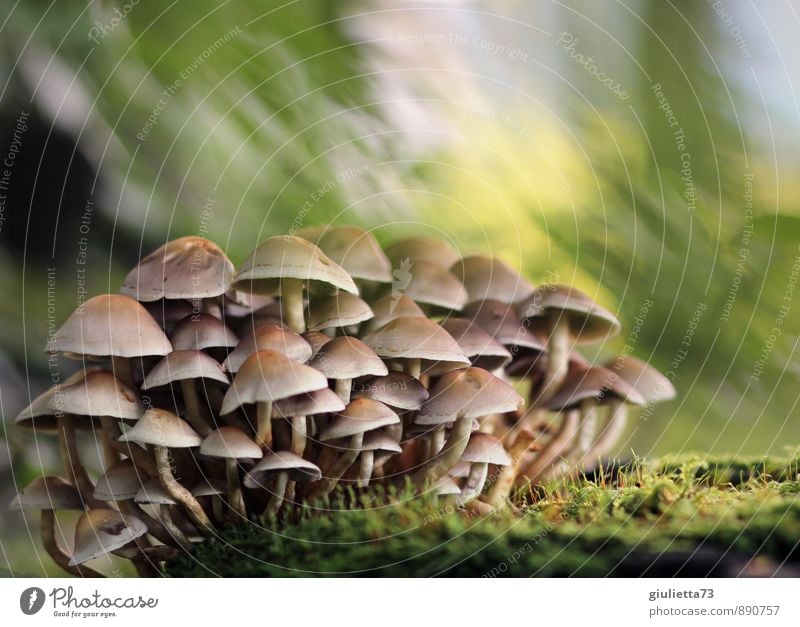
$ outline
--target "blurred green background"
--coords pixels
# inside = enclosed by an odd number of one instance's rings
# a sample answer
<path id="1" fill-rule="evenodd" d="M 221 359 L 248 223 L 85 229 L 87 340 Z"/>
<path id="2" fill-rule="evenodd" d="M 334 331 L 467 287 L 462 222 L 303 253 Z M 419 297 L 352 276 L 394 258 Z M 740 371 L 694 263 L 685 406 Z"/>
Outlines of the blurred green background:
<path id="1" fill-rule="evenodd" d="M 536 282 L 551 280 L 578 285 L 617 313 L 627 331 L 589 356 L 606 357 L 625 349 L 671 375 L 680 397 L 633 423 L 618 452 L 650 455 L 696 451 L 772 454 L 799 442 L 797 345 L 799 301 L 794 298 L 800 230 L 797 213 L 800 113 L 794 88 L 800 66 L 800 24 L 792 4 L 682 1 L 321 2 L 171 1 L 27 2 L 0 6 L 0 123 L 3 158 L 15 150 L 0 221 L 2 379 L 0 405 L 6 423 L 51 381 L 42 349 L 50 322 L 61 323 L 78 303 L 81 275 L 90 294 L 114 290 L 140 255 L 181 234 L 204 234 L 222 245 L 237 264 L 264 237 L 309 224 L 352 223 L 375 229 L 382 242 L 414 232 L 448 238 L 465 253 L 480 251 L 502 256 Z M 42 451 L 30 437 L 7 427 L 1 457 L 4 499 L 31 477 Z M 30 547 L 29 539 L 4 544 L 0 559 L 14 565 Z M 0 524 L 21 524 L 19 517 L 0 510 Z M 27 561 L 28 573 L 43 568 Z"/>

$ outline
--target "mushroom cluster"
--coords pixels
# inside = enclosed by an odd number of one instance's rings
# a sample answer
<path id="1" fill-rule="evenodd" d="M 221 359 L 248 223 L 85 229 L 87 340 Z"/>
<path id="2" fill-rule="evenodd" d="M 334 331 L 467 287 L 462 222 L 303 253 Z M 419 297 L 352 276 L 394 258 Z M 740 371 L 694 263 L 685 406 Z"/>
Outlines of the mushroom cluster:
<path id="1" fill-rule="evenodd" d="M 374 485 L 411 483 L 416 490 L 483 513 L 506 503 L 515 486 L 592 466 L 609 453 L 625 427 L 627 406 L 669 399 L 675 392 L 666 377 L 628 355 L 595 367 L 574 350 L 577 345 L 603 341 L 621 330 L 616 317 L 576 289 L 559 285 L 533 286 L 500 259 L 474 255 L 463 258 L 445 242 L 423 238 L 400 239 L 383 251 L 370 233 L 355 227 L 305 229 L 299 235 L 270 237 L 256 248 L 237 271 L 222 249 L 204 238 L 184 237 L 170 242 L 141 260 L 125 279 L 119 293 L 94 296 L 71 315 L 50 339 L 45 351 L 81 360 L 81 370 L 34 400 L 15 420 L 38 436 L 56 434 L 66 477 L 44 476 L 29 484 L 11 506 L 40 512 L 44 546 L 59 566 L 78 576 L 99 575 L 85 563 L 108 552 L 130 559 L 141 575 L 155 575 L 160 564 L 208 537 L 222 524 L 271 519 L 314 504 L 342 485 L 362 492 Z M 58 542 L 56 510 L 81 510 L 70 552 Z M 102 476 L 84 467 L 78 440 L 88 433 L 103 451 Z M 527 408 L 518 390 L 528 395 Z"/>

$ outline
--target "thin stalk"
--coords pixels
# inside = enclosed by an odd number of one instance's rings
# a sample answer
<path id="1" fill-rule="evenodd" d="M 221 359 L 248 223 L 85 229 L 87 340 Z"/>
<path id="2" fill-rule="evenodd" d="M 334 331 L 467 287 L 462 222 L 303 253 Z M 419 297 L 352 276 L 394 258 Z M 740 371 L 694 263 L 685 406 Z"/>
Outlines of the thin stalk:
<path id="1" fill-rule="evenodd" d="M 627 425 L 628 415 L 628 408 L 624 401 L 618 400 L 614 400 L 609 403 L 608 410 L 608 416 L 605 428 L 601 432 L 594 444 L 580 461 L 583 466 L 597 463 L 599 459 L 609 454 L 612 448 L 616 443 L 624 431 Z"/>
<path id="2" fill-rule="evenodd" d="M 283 503 L 289 477 L 288 472 L 282 471 L 276 476 L 276 482 L 273 493 L 264 512 L 264 516 L 269 519 L 277 515 L 278 512 Z"/>
<path id="3" fill-rule="evenodd" d="M 548 355 L 547 366 L 537 400 L 538 406 L 551 399 L 561 386 L 568 372 L 570 344 L 570 332 L 568 315 L 564 312 L 558 310 L 554 310 L 549 313 L 551 329 L 548 341 Z"/>
<path id="4" fill-rule="evenodd" d="M 335 381 L 335 391 L 345 405 L 349 404 L 351 398 L 352 386 L 352 379 L 340 379 Z"/>
<path id="5" fill-rule="evenodd" d="M 79 577 L 87 577 L 104 578 L 105 576 L 98 572 L 84 565 L 69 565 L 70 557 L 59 544 L 56 533 L 56 519 L 54 510 L 41 510 L 41 534 L 43 545 L 47 552 L 58 566 L 69 573 Z"/>
<path id="6" fill-rule="evenodd" d="M 104 432 L 108 435 L 110 442 L 117 452 L 126 456 L 131 459 L 138 469 L 142 471 L 149 476 L 155 476 L 157 472 L 156 466 L 152 458 L 148 452 L 132 442 L 119 442 L 118 440 L 122 433 L 117 420 L 109 416 L 101 416 L 100 418 Z"/>
<path id="7" fill-rule="evenodd" d="M 373 473 L 374 463 L 374 451 L 362 451 L 360 458 L 360 465 L 357 485 L 360 487 L 366 487 L 368 486 Z"/>
<path id="8" fill-rule="evenodd" d="M 306 326 L 304 317 L 303 294 L 303 280 L 297 279 L 283 278 L 281 282 L 281 303 L 284 318 L 294 333 L 303 334 L 306 330 Z"/>
<path id="9" fill-rule="evenodd" d="M 200 436 L 204 438 L 210 433 L 211 429 L 207 423 L 202 417 L 197 389 L 194 380 L 190 379 L 185 379 L 180 381 L 180 385 L 185 405 L 186 413 L 186 419 L 192 427 Z"/>
<path id="10" fill-rule="evenodd" d="M 582 460 L 585 455 L 591 448 L 597 430 L 598 412 L 598 403 L 597 399 L 587 399 L 581 402 L 580 408 L 582 416 L 577 439 L 577 459 Z"/>
<path id="11" fill-rule="evenodd" d="M 162 484 L 172 498 L 180 503 L 201 532 L 210 533 L 212 529 L 211 522 L 200 504 L 194 496 L 176 480 L 172 471 L 169 449 L 162 446 L 155 446 L 156 467 Z"/>
<path id="12" fill-rule="evenodd" d="M 242 487 L 240 481 L 238 469 L 238 464 L 236 459 L 230 458 L 226 460 L 226 475 L 228 491 L 229 504 L 232 509 L 239 517 L 231 516 L 233 522 L 242 522 L 247 519 L 247 514 L 243 498 Z"/>
<path id="13" fill-rule="evenodd" d="M 470 472 L 462 489 L 461 494 L 457 496 L 457 504 L 462 505 L 468 503 L 480 495 L 485 485 L 488 474 L 488 463 L 473 463 L 470 468 Z"/>
<path id="14" fill-rule="evenodd" d="M 564 451 L 569 445 L 577 433 L 580 416 L 579 410 L 568 410 L 565 414 L 560 428 L 534 459 L 524 468 L 520 474 L 526 476 L 531 483 L 544 475 L 551 465 Z"/>
<path id="15" fill-rule="evenodd" d="M 335 488 L 339 480 L 356 460 L 361 452 L 363 441 L 363 433 L 357 433 L 351 437 L 348 447 L 332 466 L 328 475 L 310 485 L 307 491 L 307 498 L 311 499 L 327 495 Z"/>
<path id="16" fill-rule="evenodd" d="M 441 425 L 431 434 L 430 441 L 430 458 L 436 457 L 442 450 L 444 446 L 446 438 L 446 433 L 445 426 Z"/>
<path id="17" fill-rule="evenodd" d="M 292 429 L 291 444 L 290 448 L 291 452 L 303 458 L 307 442 L 307 424 L 305 416 L 296 416 L 291 418 Z"/>
<path id="18" fill-rule="evenodd" d="M 273 401 L 257 402 L 257 424 L 256 443 L 263 449 L 271 449 L 273 444 L 272 427 Z"/>
<path id="19" fill-rule="evenodd" d="M 437 481 L 456 465 L 465 450 L 469 440 L 472 424 L 472 418 L 458 418 L 455 423 L 439 455 L 431 460 L 414 474 L 414 484 L 421 488 L 427 484 Z"/>
<path id="20" fill-rule="evenodd" d="M 112 369 L 114 376 L 122 381 L 126 384 L 134 389 L 138 389 L 133 372 L 133 364 L 132 359 L 128 358 L 114 356 L 112 359 Z"/>
<path id="21" fill-rule="evenodd" d="M 182 548 L 188 550 L 191 546 L 190 542 L 174 521 L 168 505 L 162 503 L 159 507 L 159 520 L 171 537 L 174 543 L 175 543 Z M 173 544 L 171 542 L 166 544 Z"/>
<path id="22" fill-rule="evenodd" d="M 408 374 L 416 379 L 420 379 L 421 373 L 421 359 L 410 359 L 406 361 L 406 370 L 407 374 Z"/>
<path id="23" fill-rule="evenodd" d="M 93 497 L 94 484 L 82 464 L 78 450 L 73 417 L 66 415 L 61 415 L 56 417 L 59 437 L 59 447 L 61 459 L 66 471 L 72 482 L 76 487 L 82 499 L 87 506 L 95 508 L 106 506 L 102 502 Z"/>
<path id="24" fill-rule="evenodd" d="M 502 468 L 489 494 L 488 502 L 494 507 L 501 507 L 510 496 L 512 489 L 520 470 L 526 452 L 530 449 L 531 445 L 535 440 L 532 433 L 523 431 L 519 434 L 514 442 L 509 449 L 508 453 L 512 460 L 512 463 Z"/>

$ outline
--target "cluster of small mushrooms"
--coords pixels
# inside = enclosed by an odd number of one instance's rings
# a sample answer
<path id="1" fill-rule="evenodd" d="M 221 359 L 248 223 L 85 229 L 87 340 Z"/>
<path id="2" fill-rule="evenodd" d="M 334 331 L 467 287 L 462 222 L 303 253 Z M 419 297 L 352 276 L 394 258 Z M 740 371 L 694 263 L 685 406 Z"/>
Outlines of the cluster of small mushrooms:
<path id="1" fill-rule="evenodd" d="M 44 546 L 61 568 L 80 576 L 99 576 L 86 562 L 110 552 L 130 559 L 141 575 L 156 575 L 160 563 L 212 535 L 220 524 L 270 519 L 319 502 L 342 484 L 360 492 L 375 484 L 411 484 L 419 491 L 483 514 L 506 504 L 514 488 L 592 466 L 609 453 L 626 425 L 627 407 L 666 400 L 675 393 L 667 379 L 629 355 L 595 367 L 574 350 L 576 346 L 605 340 L 621 331 L 617 318 L 582 292 L 562 285 L 533 286 L 501 260 L 476 254 L 462 258 L 447 242 L 424 238 L 402 239 L 382 250 L 371 234 L 353 226 L 304 229 L 299 236 L 272 236 L 257 247 L 237 271 L 219 246 L 203 238 L 185 237 L 169 242 L 142 260 L 126 277 L 120 292 L 92 297 L 68 318 L 45 348 L 82 361 L 82 369 L 36 398 L 15 420 L 38 437 L 56 433 L 66 476 L 38 477 L 15 498 L 11 507 L 40 511 Z M 94 479 L 82 463 L 78 438 L 88 434 L 103 448 L 103 475 Z M 56 510 L 80 510 L 71 554 L 58 541 Z M 527 405 L 517 390 L 528 393 Z"/>

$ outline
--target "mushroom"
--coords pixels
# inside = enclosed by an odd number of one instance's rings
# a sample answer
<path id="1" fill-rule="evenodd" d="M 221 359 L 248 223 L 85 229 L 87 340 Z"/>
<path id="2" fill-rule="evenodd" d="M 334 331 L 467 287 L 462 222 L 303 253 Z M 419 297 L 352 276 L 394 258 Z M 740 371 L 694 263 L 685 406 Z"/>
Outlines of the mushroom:
<path id="1" fill-rule="evenodd" d="M 145 535 L 148 529 L 144 522 L 134 516 L 124 514 L 115 510 L 105 509 L 93 509 L 83 513 L 77 521 L 75 532 L 74 549 L 68 564 L 72 566 L 79 565 L 127 546 L 138 538 Z"/>
<path id="2" fill-rule="evenodd" d="M 244 404 L 253 403 L 257 404 L 257 420 L 256 443 L 263 448 L 272 448 L 272 426 L 273 402 L 301 394 L 315 391 L 327 387 L 327 381 L 324 375 L 316 369 L 293 361 L 281 353 L 270 350 L 262 350 L 248 357 L 237 373 L 223 400 L 221 414 L 227 414 Z M 306 437 L 306 423 L 304 415 L 292 419 L 292 435 L 293 449 L 304 450 Z"/>
<path id="3" fill-rule="evenodd" d="M 183 300 L 162 300 L 164 299 L 150 302 L 143 302 L 142 304 L 146 310 L 157 322 L 160 327 L 166 333 L 171 333 L 177 324 L 183 320 L 196 314 L 194 307 L 189 301 Z"/>
<path id="4" fill-rule="evenodd" d="M 366 326 L 368 330 L 373 331 L 380 328 L 396 318 L 403 317 L 410 317 L 427 318 L 427 316 L 420 306 L 418 305 L 408 296 L 399 292 L 393 292 L 383 296 L 372 303 L 373 318 L 369 320 Z"/>
<path id="5" fill-rule="evenodd" d="M 396 266 L 400 265 L 405 260 L 412 262 L 422 261 L 436 264 L 444 269 L 448 269 L 459 260 L 460 255 L 452 246 L 442 239 L 422 237 L 411 237 L 395 241 L 386 248 L 385 252 L 390 261 Z"/>
<path id="6" fill-rule="evenodd" d="M 308 312 L 308 328 L 312 331 L 326 331 L 333 337 L 337 328 L 353 327 L 357 330 L 358 324 L 373 318 L 373 312 L 367 303 L 357 296 L 346 292 L 339 292 L 333 295 L 322 298 L 309 303 Z"/>
<path id="7" fill-rule="evenodd" d="M 236 348 L 230 354 L 223 364 L 229 372 L 236 373 L 247 358 L 254 353 L 263 350 L 270 350 L 282 353 L 294 361 L 305 364 L 312 356 L 312 346 L 303 337 L 280 325 L 272 324 L 263 324 L 254 328 L 251 333 L 244 335 Z"/>
<path id="8" fill-rule="evenodd" d="M 315 418 L 322 414 L 326 414 L 343 410 L 345 405 L 341 398 L 334 392 L 327 387 L 322 389 L 276 401 L 273 405 L 273 416 L 281 417 L 292 422 L 296 417 L 305 416 L 310 435 L 314 436 L 319 428 Z"/>
<path id="9" fill-rule="evenodd" d="M 197 314 L 188 316 L 179 322 L 171 332 L 170 339 L 174 350 L 192 350 L 223 349 L 236 347 L 240 340 L 233 331 L 227 327 L 225 323 L 213 316 L 206 314 Z"/>
<path id="10" fill-rule="evenodd" d="M 379 401 L 391 407 L 409 411 L 415 411 L 421 408 L 423 404 L 429 397 L 427 389 L 416 379 L 406 373 L 396 372 L 390 372 L 386 375 L 371 378 L 360 383 L 355 384 L 352 391 L 354 396 L 368 398 Z"/>
<path id="11" fill-rule="evenodd" d="M 471 464 L 470 471 L 465 483 L 462 487 L 458 503 L 463 505 L 478 497 L 483 490 L 488 474 L 488 465 L 509 466 L 513 462 L 499 440 L 488 434 L 475 431 L 470 437 L 469 442 L 460 459 Z"/>
<path id="12" fill-rule="evenodd" d="M 220 496 L 225 494 L 227 489 L 227 482 L 216 478 L 205 478 L 198 483 L 191 491 L 192 495 L 198 498 L 207 497 L 211 497 L 212 503 L 212 511 L 215 521 L 222 521 L 224 518 L 222 507 L 222 501 Z"/>
<path id="13" fill-rule="evenodd" d="M 470 255 L 456 262 L 451 266 L 450 270 L 456 277 L 460 279 L 468 293 L 470 302 L 483 301 L 490 299 L 509 304 L 513 304 L 529 298 L 534 290 L 533 286 L 503 261 L 497 258 L 478 255 Z"/>
<path id="14" fill-rule="evenodd" d="M 238 468 L 238 460 L 249 459 L 260 459 L 263 455 L 259 446 L 237 427 L 223 426 L 209 434 L 203 441 L 200 447 L 200 453 L 205 456 L 225 459 L 229 506 L 243 519 L 248 518 L 243 498 Z"/>
<path id="15" fill-rule="evenodd" d="M 55 510 L 83 510 L 83 502 L 76 488 L 63 478 L 55 476 L 43 476 L 35 479 L 29 484 L 11 501 L 10 510 L 40 510 L 40 524 L 42 541 L 45 549 L 57 565 L 71 574 L 81 577 L 100 577 L 104 576 L 88 567 L 70 564 L 70 558 L 59 544 L 56 532 L 56 521 Z"/>
<path id="16" fill-rule="evenodd" d="M 449 475 L 444 475 L 432 486 L 430 491 L 432 495 L 436 497 L 456 495 L 461 495 L 461 489 L 454 479 Z"/>
<path id="17" fill-rule="evenodd" d="M 317 353 L 319 349 L 332 339 L 332 338 L 323 333 L 311 331 L 302 335 L 302 338 L 308 342 L 312 350 L 312 357 Z"/>
<path id="18" fill-rule="evenodd" d="M 384 430 L 382 429 L 371 431 L 366 433 L 363 439 L 360 458 L 359 478 L 357 485 L 360 487 L 367 487 L 374 471 L 383 465 L 391 456 L 403 452 L 397 440 Z"/>
<path id="19" fill-rule="evenodd" d="M 331 259 L 338 264 L 355 280 L 389 284 L 392 280 L 391 264 L 371 233 L 354 226 L 340 226 L 323 230 L 316 241 L 317 246 Z"/>
<path id="20" fill-rule="evenodd" d="M 269 454 L 262 459 L 245 475 L 244 482 L 245 486 L 252 489 L 264 488 L 264 478 L 268 475 L 277 475 L 272 495 L 264 513 L 266 517 L 275 516 L 283 503 L 289 480 L 297 482 L 315 482 L 321 478 L 321 471 L 315 464 L 303 458 L 288 451 L 280 451 Z"/>
<path id="21" fill-rule="evenodd" d="M 314 244 L 294 236 L 274 236 L 261 243 L 246 260 L 236 276 L 235 288 L 263 294 L 274 294 L 280 292 L 284 316 L 292 330 L 302 334 L 306 329 L 303 302 L 303 289 L 306 282 L 310 288 L 317 286 L 334 287 L 357 295 L 358 290 L 351 277 L 337 264 L 331 260 Z"/>
<path id="22" fill-rule="evenodd" d="M 466 290 L 459 280 L 451 273 L 437 264 L 422 260 L 416 260 L 407 270 L 409 278 L 405 287 L 402 292 L 416 302 L 431 306 L 437 310 L 452 311 L 460 311 L 468 301 L 468 295 Z"/>
<path id="23" fill-rule="evenodd" d="M 156 477 L 145 482 L 139 489 L 133 497 L 136 504 L 147 504 L 157 506 L 159 511 L 159 521 L 169 535 L 170 540 L 167 544 L 175 543 L 185 549 L 189 549 L 192 545 L 179 526 L 175 523 L 170 507 L 179 503 L 167 492 L 160 480 Z"/>
<path id="24" fill-rule="evenodd" d="M 387 367 L 374 351 L 361 340 L 351 337 L 340 337 L 332 340 L 321 347 L 308 365 L 320 370 L 328 379 L 336 380 L 335 386 L 336 392 L 346 405 L 350 400 L 353 379 L 368 376 L 381 376 L 389 374 Z"/>
<path id="25" fill-rule="evenodd" d="M 488 498 L 489 505 L 496 508 L 501 506 L 510 495 L 515 481 L 524 462 L 526 453 L 540 449 L 536 436 L 532 431 L 523 428 L 519 430 L 508 451 L 512 462 L 499 471 Z"/>
<path id="26" fill-rule="evenodd" d="M 453 337 L 462 349 L 463 353 L 468 357 L 474 366 L 493 371 L 503 367 L 511 360 L 511 353 L 504 346 L 489 335 L 477 324 L 469 320 L 458 318 L 448 318 L 439 324 Z"/>

